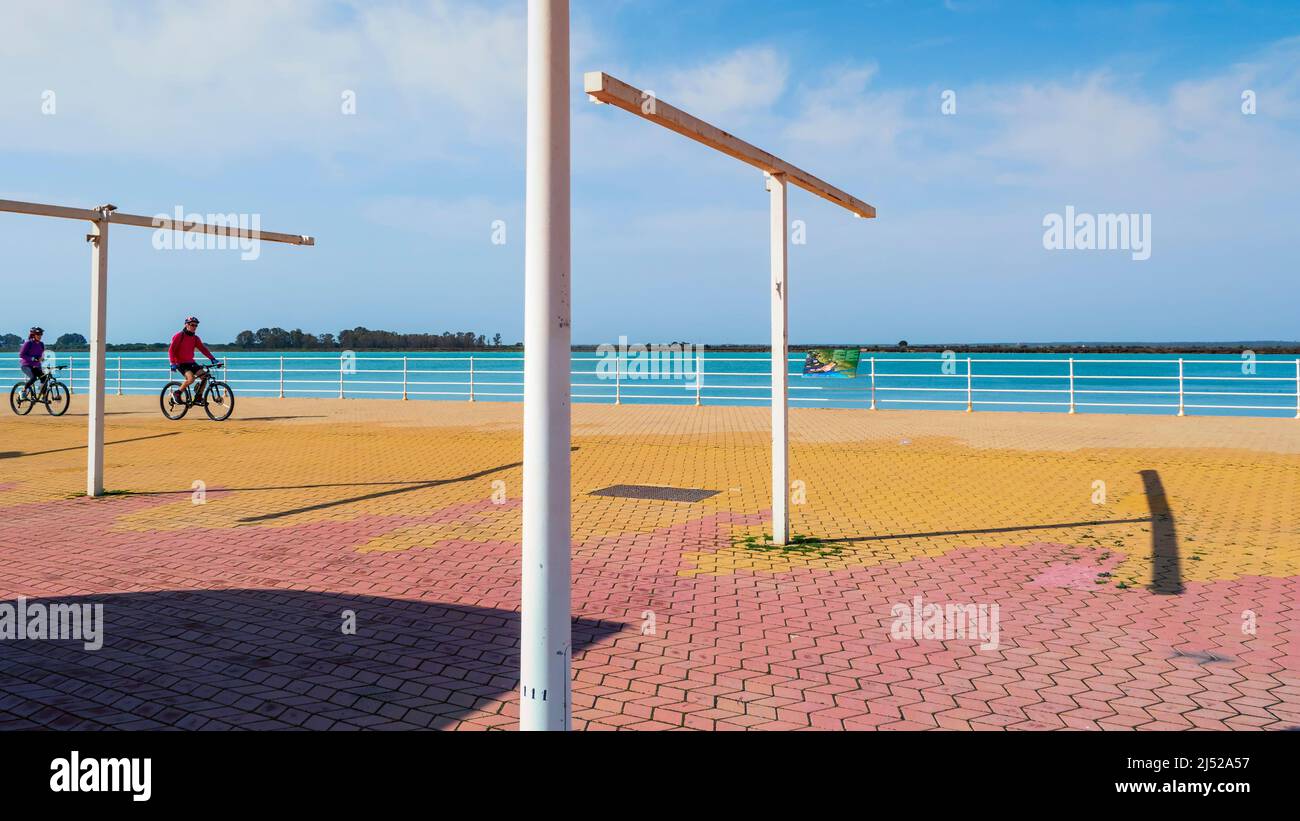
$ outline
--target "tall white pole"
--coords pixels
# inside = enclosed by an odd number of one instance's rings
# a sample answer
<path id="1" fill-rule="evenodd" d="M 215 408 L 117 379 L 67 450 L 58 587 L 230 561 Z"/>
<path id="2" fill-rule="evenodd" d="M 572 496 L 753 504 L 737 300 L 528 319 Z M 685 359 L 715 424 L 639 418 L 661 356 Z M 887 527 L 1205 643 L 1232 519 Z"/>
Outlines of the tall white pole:
<path id="1" fill-rule="evenodd" d="M 524 429 L 520 724 L 522 730 L 570 730 L 571 640 L 570 601 L 570 313 L 570 142 L 569 113 L 569 0 L 529 0 L 527 32 L 527 117 L 526 160 Z"/>
<path id="2" fill-rule="evenodd" d="M 94 223 L 93 234 L 87 236 L 92 246 L 90 332 L 89 349 L 89 387 L 87 475 L 86 494 L 91 497 L 103 496 L 105 371 L 106 339 L 105 335 L 108 261 L 108 212 L 103 210 L 101 219 Z"/>
<path id="3" fill-rule="evenodd" d="M 770 193 L 771 293 L 772 477 L 772 536 L 775 544 L 785 545 L 789 538 L 788 415 L 788 389 L 787 382 L 788 336 L 787 191 L 785 174 L 768 174 L 766 187 Z"/>

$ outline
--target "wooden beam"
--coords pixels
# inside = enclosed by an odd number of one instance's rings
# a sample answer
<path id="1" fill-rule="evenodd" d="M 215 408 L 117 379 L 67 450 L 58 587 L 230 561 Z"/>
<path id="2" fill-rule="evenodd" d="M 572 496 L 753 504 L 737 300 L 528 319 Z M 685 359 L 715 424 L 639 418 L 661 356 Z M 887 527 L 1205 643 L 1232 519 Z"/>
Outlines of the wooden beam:
<path id="1" fill-rule="evenodd" d="M 874 207 L 775 156 L 704 121 L 603 72 L 595 71 L 584 74 L 584 90 L 595 100 L 613 105 L 699 142 L 768 173 L 783 175 L 789 183 L 836 204 L 863 218 L 873 218 L 877 215 Z"/>
<path id="2" fill-rule="evenodd" d="M 314 238 L 309 236 L 243 229 L 236 225 L 230 226 L 209 224 L 195 221 L 178 221 L 166 216 L 150 217 L 111 211 L 108 219 L 110 223 L 173 231 L 190 232 L 308 246 L 314 246 Z M 98 209 L 83 209 L 44 204 L 5 200 L 0 200 L 0 211 L 41 216 L 86 220 L 97 222 L 103 217 Z"/>
<path id="3" fill-rule="evenodd" d="M 265 231 L 244 229 L 236 225 L 214 225 L 201 222 L 184 220 L 178 221 L 166 216 L 151 217 L 113 212 L 110 218 L 111 223 L 129 225 L 164 230 L 198 233 L 310 246 L 315 245 L 313 237 Z"/>
<path id="4" fill-rule="evenodd" d="M 98 221 L 101 214 L 95 210 L 71 208 L 61 206 L 5 200 L 0 200 L 0 211 L 41 216 Z"/>

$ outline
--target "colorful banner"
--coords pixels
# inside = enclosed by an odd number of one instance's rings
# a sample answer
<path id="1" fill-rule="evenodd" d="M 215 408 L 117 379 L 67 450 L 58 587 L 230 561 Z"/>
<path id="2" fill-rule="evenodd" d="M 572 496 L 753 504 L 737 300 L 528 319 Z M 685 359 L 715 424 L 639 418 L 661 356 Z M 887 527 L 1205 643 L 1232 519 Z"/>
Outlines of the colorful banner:
<path id="1" fill-rule="evenodd" d="M 807 353 L 803 371 L 805 377 L 813 376 L 822 377 L 856 378 L 861 349 L 810 349 Z"/>

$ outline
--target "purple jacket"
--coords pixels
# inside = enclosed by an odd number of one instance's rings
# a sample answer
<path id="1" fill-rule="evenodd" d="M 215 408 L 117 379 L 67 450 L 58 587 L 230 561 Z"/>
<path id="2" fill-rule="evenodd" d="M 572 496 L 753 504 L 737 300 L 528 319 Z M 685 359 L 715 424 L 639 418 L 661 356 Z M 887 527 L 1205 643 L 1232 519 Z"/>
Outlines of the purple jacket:
<path id="1" fill-rule="evenodd" d="M 21 347 L 19 352 L 20 364 L 23 366 L 30 367 L 39 364 L 45 349 L 43 342 L 30 337 Z"/>

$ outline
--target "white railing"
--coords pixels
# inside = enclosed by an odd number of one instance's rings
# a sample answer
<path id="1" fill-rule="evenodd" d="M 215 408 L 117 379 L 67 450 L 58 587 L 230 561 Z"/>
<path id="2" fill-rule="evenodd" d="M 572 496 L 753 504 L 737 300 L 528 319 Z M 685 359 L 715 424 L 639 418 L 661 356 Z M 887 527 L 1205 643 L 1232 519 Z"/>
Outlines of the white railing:
<path id="1" fill-rule="evenodd" d="M 801 355 L 791 357 L 790 401 L 836 407 L 955 407 L 971 412 L 979 409 L 1096 410 L 1166 411 L 1182 416 L 1189 411 L 1292 412 L 1300 419 L 1300 359 L 1175 359 L 890 357 L 863 356 L 857 379 L 800 378 Z M 523 355 L 437 356 L 386 355 L 322 356 L 226 355 L 224 378 L 241 394 L 277 396 L 386 397 L 400 398 L 517 400 L 522 398 Z M 574 355 L 571 398 L 586 401 L 704 404 L 744 404 L 770 401 L 770 377 L 766 358 L 704 356 L 703 366 L 722 366 L 720 370 L 689 371 L 659 380 L 628 372 L 627 360 L 614 360 L 612 369 L 596 370 L 603 357 Z M 109 354 L 106 363 L 106 390 L 117 395 L 155 393 L 175 376 L 165 359 L 157 355 Z M 78 394 L 88 390 L 87 355 L 55 355 L 54 363 L 70 366 L 59 377 Z M 22 378 L 15 360 L 0 366 L 0 380 Z M 1132 373 L 1136 365 L 1153 372 Z"/>

